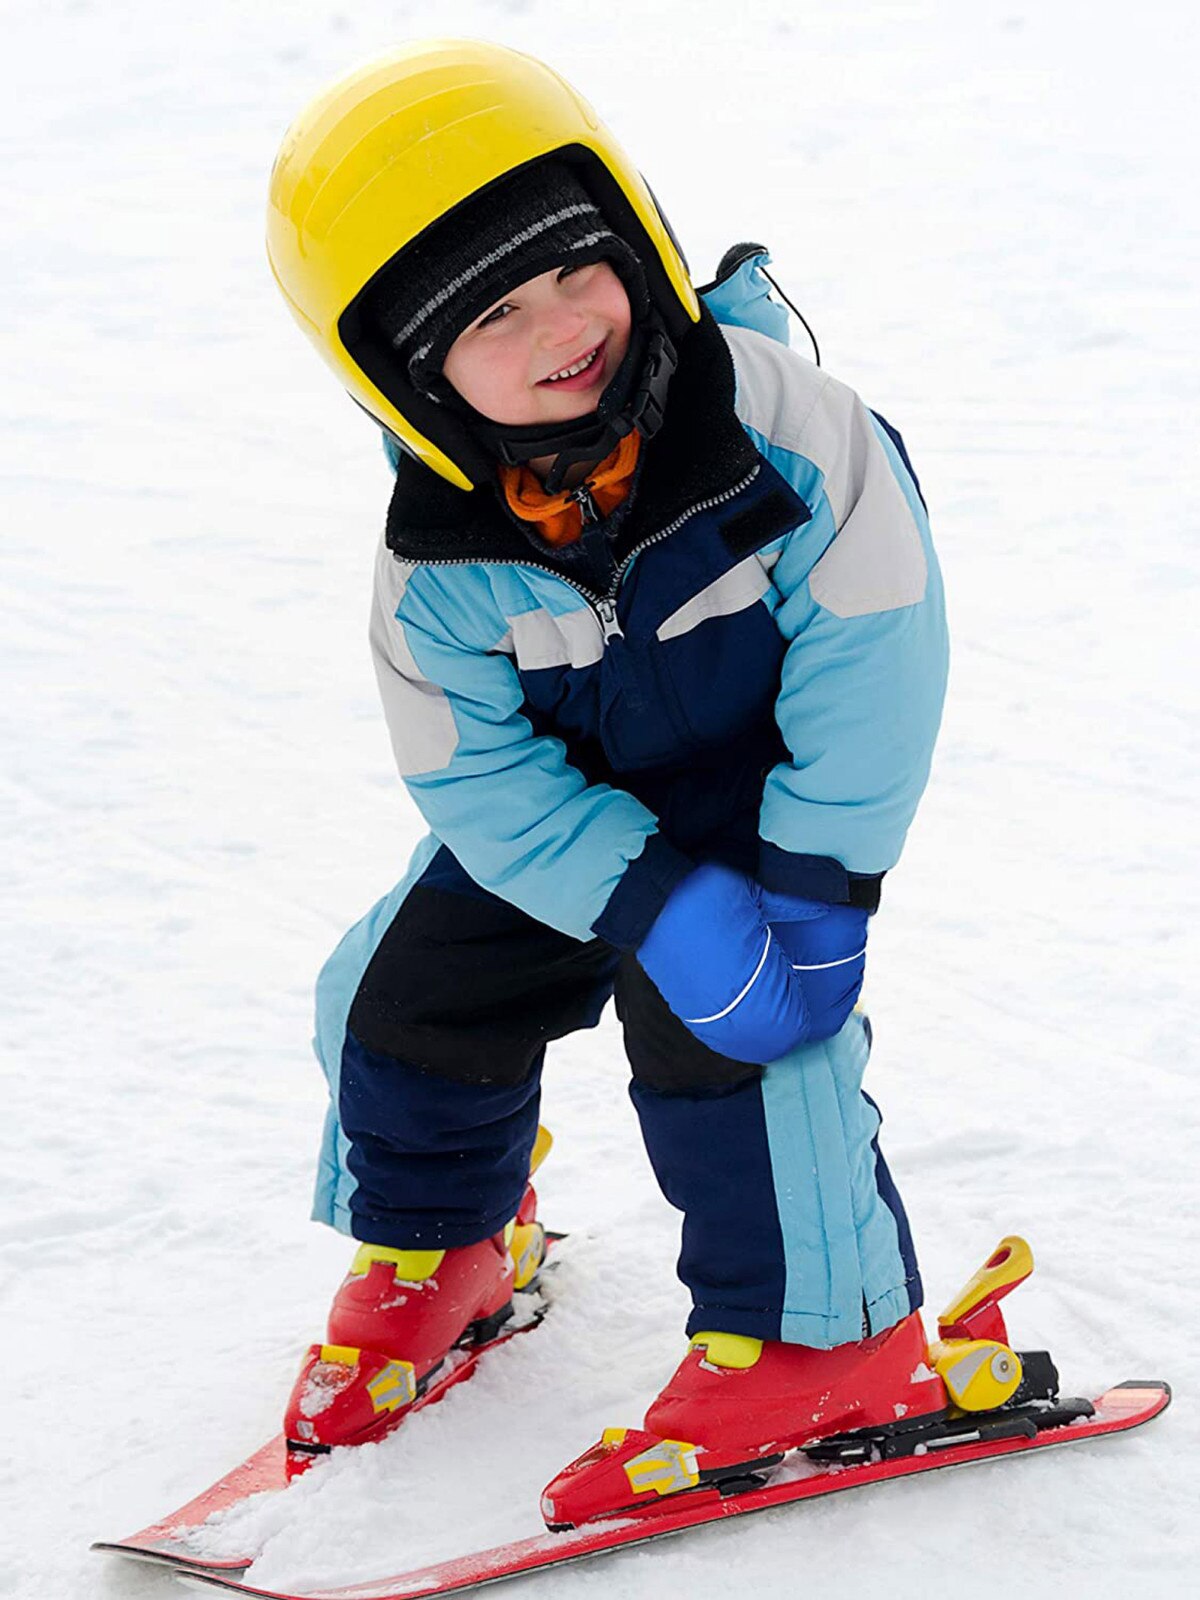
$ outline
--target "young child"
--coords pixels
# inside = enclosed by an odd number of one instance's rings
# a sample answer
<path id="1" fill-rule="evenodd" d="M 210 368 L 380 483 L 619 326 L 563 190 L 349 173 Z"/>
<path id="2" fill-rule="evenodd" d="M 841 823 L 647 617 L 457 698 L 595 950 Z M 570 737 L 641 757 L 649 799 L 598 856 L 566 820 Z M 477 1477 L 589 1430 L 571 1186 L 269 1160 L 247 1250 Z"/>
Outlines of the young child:
<path id="1" fill-rule="evenodd" d="M 650 1435 L 700 1448 L 711 1470 L 842 1429 L 934 1409 L 919 1318 L 920 1284 L 905 1215 L 877 1143 L 879 1112 L 861 1089 L 871 1030 L 854 1006 L 863 977 L 867 928 L 926 781 L 946 682 L 946 642 L 940 582 L 920 492 L 898 435 L 846 387 L 785 347 L 786 314 L 767 297 L 761 246 L 738 247 L 699 295 L 650 189 L 587 104 L 541 62 L 487 43 L 439 40 L 400 50 L 332 86 L 291 127 L 272 173 L 270 263 L 293 312 L 354 398 L 385 429 L 397 477 L 376 568 L 371 644 L 397 765 L 430 830 L 401 882 L 345 937 L 318 979 L 317 1049 L 332 1090 L 315 1214 L 362 1243 L 288 1409 L 287 1434 L 301 1452 L 374 1436 L 426 1390 L 454 1346 L 493 1334 L 544 1251 L 530 1187 L 546 1043 L 595 1024 L 614 992 L 646 1147 L 665 1197 L 684 1214 L 679 1273 L 693 1298 L 689 1352 L 646 1416 Z"/>

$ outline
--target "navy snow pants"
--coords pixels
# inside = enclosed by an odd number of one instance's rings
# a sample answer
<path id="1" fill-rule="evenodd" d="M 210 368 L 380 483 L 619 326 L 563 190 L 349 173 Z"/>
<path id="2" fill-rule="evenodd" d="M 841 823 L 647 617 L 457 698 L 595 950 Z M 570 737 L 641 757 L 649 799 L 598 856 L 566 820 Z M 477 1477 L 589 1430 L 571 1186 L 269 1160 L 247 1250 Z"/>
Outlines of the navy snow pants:
<path id="1" fill-rule="evenodd" d="M 679 1273 L 694 1299 L 687 1331 L 719 1330 L 827 1348 L 887 1328 L 921 1303 L 920 1283 L 905 1214 L 878 1145 L 879 1112 L 861 1087 L 871 1037 L 865 1017 L 854 1013 L 839 1034 L 759 1068 L 731 1060 L 703 1047 L 671 1013 L 636 961 L 598 939 L 581 944 L 474 885 L 448 850 L 432 837 L 419 846 L 404 880 L 347 933 L 318 978 L 316 1046 L 331 1092 L 313 1216 L 358 1239 L 399 1248 L 448 1249 L 495 1234 L 514 1216 L 522 1196 L 537 1126 L 541 1071 L 547 1042 L 595 1024 L 614 993 L 633 1079 L 630 1090 L 656 1177 L 668 1201 L 684 1214 Z"/>

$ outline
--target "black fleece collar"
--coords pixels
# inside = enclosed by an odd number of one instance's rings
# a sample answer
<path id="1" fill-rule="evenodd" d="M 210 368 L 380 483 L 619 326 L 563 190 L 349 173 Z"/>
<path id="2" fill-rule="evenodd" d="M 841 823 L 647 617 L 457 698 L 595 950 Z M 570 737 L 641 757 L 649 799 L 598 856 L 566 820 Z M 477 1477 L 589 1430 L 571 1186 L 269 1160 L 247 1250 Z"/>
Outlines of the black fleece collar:
<path id="1" fill-rule="evenodd" d="M 700 502 L 724 496 L 764 462 L 735 414 L 735 373 L 728 346 L 710 311 L 701 303 L 701 320 L 679 341 L 678 366 L 671 380 L 663 425 L 653 439 L 644 441 L 631 491 L 603 524 L 614 563 Z M 520 521 L 508 509 L 500 484 L 461 491 L 411 455 L 401 457 L 387 519 L 386 544 L 399 559 L 414 563 L 463 561 L 535 563 L 568 574 L 578 546 L 552 547 L 531 524 Z M 805 517 L 808 510 L 795 495 L 787 505 L 773 494 L 763 506 L 780 533 Z"/>

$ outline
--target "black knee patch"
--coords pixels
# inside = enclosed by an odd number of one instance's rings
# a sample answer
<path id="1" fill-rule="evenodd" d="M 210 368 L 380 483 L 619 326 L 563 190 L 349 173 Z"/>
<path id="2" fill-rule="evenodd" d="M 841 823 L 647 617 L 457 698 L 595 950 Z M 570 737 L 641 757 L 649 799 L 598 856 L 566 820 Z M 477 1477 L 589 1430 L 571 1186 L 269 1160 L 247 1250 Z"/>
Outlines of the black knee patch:
<path id="1" fill-rule="evenodd" d="M 581 942 L 540 923 L 498 898 L 455 893 L 418 884 L 409 892 L 363 974 L 348 1017 L 349 1031 L 367 1048 L 457 1081 L 516 1085 L 525 1079 L 548 1041 L 595 1024 L 610 992 L 618 954 L 602 940 Z"/>
<path id="2" fill-rule="evenodd" d="M 667 1094 L 731 1088 L 760 1076 L 762 1068 L 724 1056 L 707 1047 L 674 1015 L 633 954 L 623 955 L 615 981 L 616 1010 L 624 1030 L 626 1053 L 636 1079 L 651 1089 Z"/>

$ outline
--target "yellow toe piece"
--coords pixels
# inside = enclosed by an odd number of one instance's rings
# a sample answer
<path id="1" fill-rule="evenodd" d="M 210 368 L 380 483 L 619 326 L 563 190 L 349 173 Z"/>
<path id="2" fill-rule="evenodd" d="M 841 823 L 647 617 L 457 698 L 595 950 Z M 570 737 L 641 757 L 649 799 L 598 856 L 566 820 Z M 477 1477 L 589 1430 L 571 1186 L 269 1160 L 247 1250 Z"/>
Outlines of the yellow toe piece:
<path id="1" fill-rule="evenodd" d="M 735 1370 L 746 1370 L 753 1367 L 759 1360 L 762 1350 L 762 1341 L 756 1338 L 718 1331 L 714 1332 L 700 1332 L 693 1336 L 690 1342 L 690 1348 L 704 1347 L 706 1362 L 713 1366 Z"/>
<path id="2" fill-rule="evenodd" d="M 422 1282 L 434 1275 L 445 1256 L 445 1250 L 403 1250 L 371 1244 L 362 1244 L 356 1253 L 350 1269 L 350 1276 L 364 1276 L 375 1262 L 386 1261 L 393 1265 L 395 1278 L 399 1281 L 410 1283 Z"/>
<path id="3" fill-rule="evenodd" d="M 336 1364 L 351 1367 L 356 1365 L 361 1352 L 357 1347 L 353 1347 L 334 1345 L 322 1345 L 320 1349 L 320 1361 L 327 1364 Z"/>

